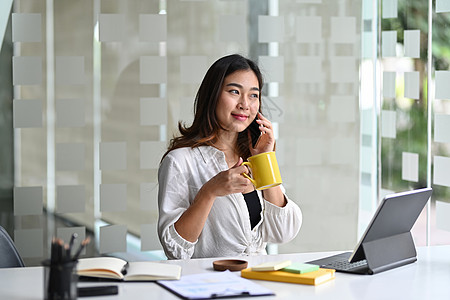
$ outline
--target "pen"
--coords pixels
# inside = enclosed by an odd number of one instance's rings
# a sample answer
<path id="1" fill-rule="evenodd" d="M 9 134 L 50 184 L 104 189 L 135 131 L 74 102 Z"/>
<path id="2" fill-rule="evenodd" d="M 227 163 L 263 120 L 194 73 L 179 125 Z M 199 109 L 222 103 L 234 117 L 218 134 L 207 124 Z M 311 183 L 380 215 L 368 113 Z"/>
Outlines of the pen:
<path id="1" fill-rule="evenodd" d="M 234 297 L 242 295 L 243 296 L 250 296 L 250 292 L 246 291 L 231 291 L 231 292 L 226 290 L 222 293 L 214 293 L 209 296 L 213 299 L 218 298 Z"/>
<path id="2" fill-rule="evenodd" d="M 121 271 L 122 274 L 125 275 L 127 274 L 127 271 L 129 264 L 127 261 L 126 263 L 123 267 Z"/>

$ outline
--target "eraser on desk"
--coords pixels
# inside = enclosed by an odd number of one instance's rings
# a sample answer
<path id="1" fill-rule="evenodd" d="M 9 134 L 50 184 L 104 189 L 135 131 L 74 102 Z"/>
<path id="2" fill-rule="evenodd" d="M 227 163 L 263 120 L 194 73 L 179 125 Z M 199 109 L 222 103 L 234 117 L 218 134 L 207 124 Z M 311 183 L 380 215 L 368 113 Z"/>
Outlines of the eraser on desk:
<path id="1" fill-rule="evenodd" d="M 280 270 L 283 271 L 289 272 L 291 273 L 302 274 L 310 272 L 317 271 L 319 268 L 319 266 L 317 265 L 301 263 L 293 263 L 290 265 Z"/>
<path id="2" fill-rule="evenodd" d="M 276 261 L 268 262 L 256 265 L 251 268 L 252 271 L 274 271 L 279 270 L 283 268 L 287 267 L 293 263 L 289 260 L 284 260 L 286 261 Z"/>

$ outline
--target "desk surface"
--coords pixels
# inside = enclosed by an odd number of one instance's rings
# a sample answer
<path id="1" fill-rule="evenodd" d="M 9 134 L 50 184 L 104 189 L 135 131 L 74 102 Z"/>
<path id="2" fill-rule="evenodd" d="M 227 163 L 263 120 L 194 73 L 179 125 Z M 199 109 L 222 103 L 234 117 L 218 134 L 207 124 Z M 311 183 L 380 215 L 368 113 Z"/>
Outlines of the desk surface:
<path id="1" fill-rule="evenodd" d="M 277 296 L 253 298 L 261 299 L 352 299 L 450 299 L 450 246 L 418 247 L 418 262 L 374 275 L 357 275 L 336 273 L 336 279 L 318 286 L 314 286 L 264 281 L 254 281 L 274 291 Z M 31 300 L 43 298 L 42 276 L 43 271 L 41 267 L 31 267 L 27 268 L 0 269 L 0 291 L 1 299 L 16 300 Z M 123 299 L 181 299 L 152 282 L 137 283 L 130 282 L 128 283 L 119 283 L 119 294 L 115 296 L 90 297 L 79 299 L 96 300 Z M 293 261 L 303 262 L 326 256 L 333 253 L 302 253 L 245 257 L 250 266 L 268 261 L 289 259 Z M 216 259 L 194 259 L 178 261 L 167 261 L 167 263 L 182 265 L 182 275 L 208 272 L 215 272 L 212 267 L 212 262 Z M 79 286 L 110 284 L 106 283 L 80 282 Z"/>

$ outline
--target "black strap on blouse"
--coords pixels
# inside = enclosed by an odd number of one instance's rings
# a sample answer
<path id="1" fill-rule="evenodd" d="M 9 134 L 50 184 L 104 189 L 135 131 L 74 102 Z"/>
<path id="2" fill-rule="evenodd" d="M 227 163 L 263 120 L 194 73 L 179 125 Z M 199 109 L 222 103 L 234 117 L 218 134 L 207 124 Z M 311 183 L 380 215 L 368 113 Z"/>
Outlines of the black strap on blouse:
<path id="1" fill-rule="evenodd" d="M 261 215 L 260 214 L 262 210 L 259 198 L 257 193 L 255 189 L 254 191 L 253 191 L 249 193 L 243 194 L 249 213 L 251 226 L 252 229 L 259 223 L 261 219 Z"/>

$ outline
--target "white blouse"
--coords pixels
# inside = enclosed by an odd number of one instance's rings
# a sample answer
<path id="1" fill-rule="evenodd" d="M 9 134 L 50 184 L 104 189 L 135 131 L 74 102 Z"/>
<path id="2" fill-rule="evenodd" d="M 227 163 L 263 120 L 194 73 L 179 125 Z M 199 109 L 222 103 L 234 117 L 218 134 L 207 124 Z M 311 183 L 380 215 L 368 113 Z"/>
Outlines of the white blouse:
<path id="1" fill-rule="evenodd" d="M 224 153 L 216 148 L 208 146 L 202 146 L 197 148 L 188 147 L 176 149 L 168 153 L 161 163 L 158 174 L 159 187 L 158 198 L 159 211 L 158 230 L 159 238 L 168 259 L 180 259 L 234 256 L 265 254 L 266 243 L 285 243 L 293 239 L 298 233 L 302 223 L 302 214 L 298 205 L 286 196 L 287 203 L 286 207 L 279 207 L 262 198 L 262 193 L 258 190 L 258 196 L 261 202 L 261 220 L 252 230 L 247 206 L 242 194 L 238 193 L 216 198 L 197 242 L 190 242 L 181 237 L 175 229 L 174 224 L 192 203 L 198 192 L 203 185 L 218 173 L 229 169 L 226 162 Z"/>

